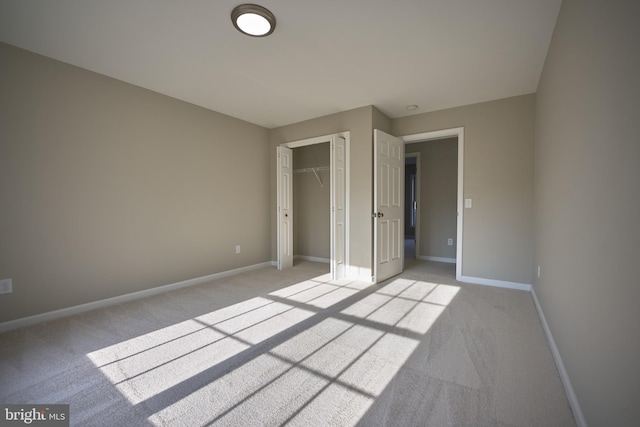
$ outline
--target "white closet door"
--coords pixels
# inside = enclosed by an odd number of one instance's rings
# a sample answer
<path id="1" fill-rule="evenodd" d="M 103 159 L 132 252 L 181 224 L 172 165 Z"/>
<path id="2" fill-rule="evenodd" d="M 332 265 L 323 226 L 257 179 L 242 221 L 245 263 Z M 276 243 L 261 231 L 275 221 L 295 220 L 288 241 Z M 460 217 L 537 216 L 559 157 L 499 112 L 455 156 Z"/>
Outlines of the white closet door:
<path id="1" fill-rule="evenodd" d="M 331 267 L 332 279 L 338 279 L 346 277 L 346 263 L 345 259 L 346 243 L 345 239 L 346 231 L 346 142 L 343 137 L 332 137 L 331 144 L 331 233 L 332 237 L 331 242 Z"/>
<path id="2" fill-rule="evenodd" d="M 277 224 L 277 235 L 278 269 L 280 270 L 293 266 L 293 196 L 292 192 L 293 188 L 293 150 L 283 146 L 277 146 L 277 213 L 278 217 Z"/>

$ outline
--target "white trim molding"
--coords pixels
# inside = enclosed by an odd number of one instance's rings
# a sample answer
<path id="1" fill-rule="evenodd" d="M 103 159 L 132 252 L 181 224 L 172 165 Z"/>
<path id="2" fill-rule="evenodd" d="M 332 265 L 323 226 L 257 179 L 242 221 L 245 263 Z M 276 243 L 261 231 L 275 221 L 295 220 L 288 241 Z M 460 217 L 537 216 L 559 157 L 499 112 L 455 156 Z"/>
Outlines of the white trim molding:
<path id="1" fill-rule="evenodd" d="M 301 255 L 294 255 L 294 260 L 302 260 L 314 262 L 323 263 L 330 263 L 331 260 L 328 258 L 315 257 L 311 256 Z"/>
<path id="2" fill-rule="evenodd" d="M 81 313 L 124 303 L 148 297 L 171 291 L 205 283 L 218 279 L 249 271 L 272 266 L 272 261 L 266 262 L 225 271 L 166 285 L 156 287 L 101 300 L 57 310 L 0 323 L 0 333 L 44 322 L 58 319 Z"/>
<path id="3" fill-rule="evenodd" d="M 375 283 L 373 279 L 372 269 L 370 268 L 348 265 L 347 268 L 348 273 L 347 278 L 358 281 L 369 283 Z"/>
<path id="4" fill-rule="evenodd" d="M 531 287 L 531 294 L 546 337 L 548 342 L 557 368 L 576 422 L 578 427 L 587 427 L 587 423 L 578 400 L 576 394 L 569 377 L 550 329 L 538 300 L 534 287 Z"/>
<path id="5" fill-rule="evenodd" d="M 520 290 L 527 291 L 531 291 L 532 287 L 530 284 L 497 280 L 466 276 L 462 276 L 456 280 L 467 283 L 483 285 L 497 287 Z"/>
<path id="6" fill-rule="evenodd" d="M 435 257 L 431 256 L 425 256 L 419 255 L 421 256 L 416 256 L 417 259 L 429 261 L 439 262 L 456 264 L 456 258 Z"/>

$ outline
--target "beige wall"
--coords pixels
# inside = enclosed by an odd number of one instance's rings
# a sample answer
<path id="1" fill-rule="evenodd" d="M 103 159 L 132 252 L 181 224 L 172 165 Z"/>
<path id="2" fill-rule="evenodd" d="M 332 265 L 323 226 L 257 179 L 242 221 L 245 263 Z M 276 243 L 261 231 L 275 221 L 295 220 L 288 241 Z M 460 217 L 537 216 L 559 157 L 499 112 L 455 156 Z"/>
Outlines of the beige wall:
<path id="1" fill-rule="evenodd" d="M 365 272 L 371 268 L 371 232 L 372 128 L 403 135 L 462 126 L 465 130 L 464 197 L 473 199 L 474 208 L 465 210 L 463 275 L 531 284 L 535 265 L 541 265 L 542 276 L 533 285 L 589 425 L 633 425 L 636 420 L 640 311 L 640 293 L 635 266 L 639 255 L 640 182 L 638 124 L 640 107 L 638 2 L 626 1 L 564 0 L 536 96 L 527 95 L 390 120 L 370 106 L 269 130 L 2 44 L 0 48 L 0 278 L 13 278 L 14 293 L 0 296 L 0 322 L 111 297 L 268 260 L 275 260 L 275 147 L 279 143 L 350 130 L 351 264 Z M 535 162 L 535 253 L 533 246 L 534 158 Z M 234 254 L 234 245 L 242 244 L 242 254 Z"/>
<path id="2" fill-rule="evenodd" d="M 417 256 L 456 259 L 457 221 L 457 148 L 458 142 L 457 137 L 417 143 L 406 144 L 405 153 L 420 153 L 419 214 L 419 248 Z M 449 246 L 447 241 L 449 238 L 453 239 L 453 245 Z"/>
<path id="3" fill-rule="evenodd" d="M 639 420 L 640 340 L 640 290 L 637 267 L 640 256 L 640 166 L 640 144 L 638 129 L 640 118 L 640 57 L 638 53 L 640 3 L 629 1 L 590 1 L 564 0 L 538 89 L 536 114 L 535 179 L 536 224 L 535 265 L 541 265 L 541 278 L 535 280 L 534 288 L 588 424 L 592 426 L 635 426 Z"/>
<path id="4" fill-rule="evenodd" d="M 4 205 L 1 228 L 4 238 L 0 251 L 0 278 L 14 278 L 14 293 L 1 299 L 2 321 L 58 309 L 275 259 L 275 145 L 286 142 L 350 130 L 350 272 L 363 278 L 371 275 L 372 251 L 371 207 L 372 199 L 372 129 L 377 128 L 399 135 L 464 125 L 466 134 L 465 196 L 474 198 L 474 209 L 465 212 L 465 275 L 526 283 L 531 282 L 530 217 L 531 130 L 533 95 L 390 120 L 372 105 L 270 130 L 5 45 L 0 45 L 3 59 L 2 100 L 1 187 Z M 303 255 L 324 257 L 325 243 Z M 243 253 L 235 255 L 234 245 L 241 244 Z M 271 216 L 255 215 L 270 209 Z"/>
<path id="5" fill-rule="evenodd" d="M 372 173 L 372 117 L 376 109 L 371 106 L 367 106 L 273 129 L 270 132 L 271 198 L 271 234 L 272 238 L 271 251 L 272 260 L 277 260 L 276 237 L 276 147 L 282 143 L 289 142 L 346 131 L 350 131 L 350 158 L 349 169 L 350 191 L 350 264 L 353 269 L 350 274 L 371 277 L 372 248 L 371 217 L 372 193 L 371 187 Z"/>
<path id="6" fill-rule="evenodd" d="M 268 131 L 263 128 L 0 43 L 0 201 L 0 278 L 13 278 L 14 293 L 0 296 L 0 322 L 37 314 L 270 260 L 270 217 L 264 214 L 271 204 Z M 242 254 L 235 255 L 235 244 L 242 245 Z"/>
<path id="7" fill-rule="evenodd" d="M 532 94 L 416 115 L 392 120 L 392 134 L 400 136 L 464 126 L 464 197 L 473 199 L 473 208 L 464 210 L 463 239 L 463 275 L 473 277 L 528 284 L 532 283 L 533 231 L 533 139 L 535 95 Z"/>
<path id="8" fill-rule="evenodd" d="M 313 172 L 294 173 L 293 181 L 294 215 L 294 254 L 305 256 L 330 259 L 330 189 L 330 170 L 323 170 L 317 172 L 322 184 L 318 180 Z M 293 169 L 300 169 L 318 167 L 328 167 L 330 163 L 330 143 L 322 143 L 293 149 Z"/>
<path id="9" fill-rule="evenodd" d="M 374 106 L 372 109 L 372 128 L 375 129 L 381 130 L 389 134 L 391 133 L 391 125 L 392 121 L 385 115 L 376 108 Z"/>

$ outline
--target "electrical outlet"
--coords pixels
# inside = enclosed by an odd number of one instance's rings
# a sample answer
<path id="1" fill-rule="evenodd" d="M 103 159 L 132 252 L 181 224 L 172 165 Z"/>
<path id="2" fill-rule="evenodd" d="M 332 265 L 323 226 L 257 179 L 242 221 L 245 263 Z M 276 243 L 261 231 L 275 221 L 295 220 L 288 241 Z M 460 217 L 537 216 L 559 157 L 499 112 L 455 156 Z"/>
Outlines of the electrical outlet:
<path id="1" fill-rule="evenodd" d="M 4 280 L 0 280 L 0 294 L 3 294 L 12 293 L 12 279 L 2 279 Z"/>
<path id="2" fill-rule="evenodd" d="M 452 238 L 448 238 L 448 245 L 451 246 L 453 245 L 453 240 Z"/>
<path id="3" fill-rule="evenodd" d="M 240 254 L 241 252 L 241 247 L 240 245 L 236 245 L 235 250 L 236 250 L 236 254 Z"/>

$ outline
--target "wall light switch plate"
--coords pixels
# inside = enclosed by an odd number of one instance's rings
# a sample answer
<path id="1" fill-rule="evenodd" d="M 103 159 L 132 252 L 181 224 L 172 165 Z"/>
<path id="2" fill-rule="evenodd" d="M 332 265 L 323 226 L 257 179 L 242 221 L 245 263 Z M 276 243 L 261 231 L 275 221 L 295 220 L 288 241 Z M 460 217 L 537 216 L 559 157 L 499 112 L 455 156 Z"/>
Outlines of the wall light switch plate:
<path id="1" fill-rule="evenodd" d="M 12 293 L 12 279 L 4 279 L 0 280 L 0 294 L 3 294 Z"/>
<path id="2" fill-rule="evenodd" d="M 448 245 L 451 246 L 453 245 L 453 240 L 454 239 L 450 238 L 448 240 Z"/>
<path id="3" fill-rule="evenodd" d="M 236 254 L 240 254 L 241 252 L 241 247 L 240 245 L 236 245 L 235 249 L 236 253 Z"/>
<path id="4" fill-rule="evenodd" d="M 472 208 L 472 199 L 470 198 L 468 198 L 464 200 L 464 207 L 467 208 Z"/>

